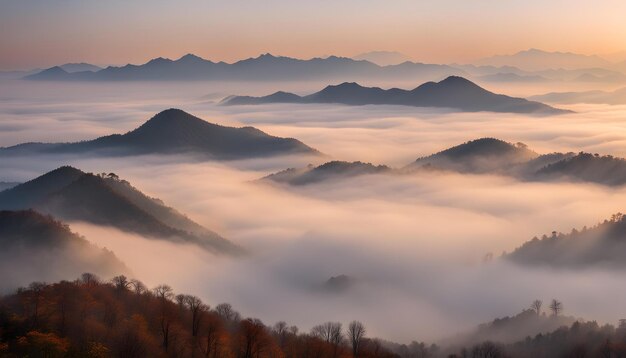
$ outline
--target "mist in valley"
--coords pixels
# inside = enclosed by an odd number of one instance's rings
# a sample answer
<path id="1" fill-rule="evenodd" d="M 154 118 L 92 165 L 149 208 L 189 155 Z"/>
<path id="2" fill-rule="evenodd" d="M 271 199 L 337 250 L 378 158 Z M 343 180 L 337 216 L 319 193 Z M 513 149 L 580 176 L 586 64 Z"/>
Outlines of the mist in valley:
<path id="1" fill-rule="evenodd" d="M 259 317 L 267 324 L 283 319 L 306 330 L 323 321 L 363 320 L 370 335 L 403 342 L 440 340 L 499 316 L 514 314 L 528 307 L 533 300 L 557 298 L 565 303 L 567 314 L 614 324 L 623 308 L 619 303 L 626 299 L 620 271 L 599 269 L 565 270 L 520 266 L 498 258 L 503 251 L 510 252 L 535 236 L 591 226 L 624 209 L 626 189 L 590 184 L 559 182 L 521 182 L 509 177 L 428 172 L 405 176 L 370 175 L 295 187 L 255 182 L 259 178 L 283 169 L 323 163 L 331 159 L 368 162 L 400 167 L 422 157 L 475 138 L 490 137 L 524 143 L 539 153 L 582 151 L 626 157 L 626 126 L 623 122 L 624 107 L 576 104 L 566 107 L 578 113 L 549 117 L 486 113 L 462 113 L 396 106 L 278 105 L 222 107 L 216 102 L 232 93 L 271 93 L 273 89 L 309 90 L 309 85 L 232 83 L 227 86 L 215 83 L 168 84 L 29 83 L 10 88 L 12 83 L 1 83 L 0 126 L 0 147 L 33 141 L 60 142 L 83 140 L 134 129 L 156 113 L 170 107 L 180 108 L 208 121 L 231 126 L 253 126 L 273 135 L 296 138 L 327 155 L 323 157 L 292 156 L 230 161 L 205 161 L 185 156 L 142 156 L 119 158 L 50 155 L 0 157 L 0 182 L 24 182 L 62 165 L 72 165 L 86 172 L 114 172 L 148 195 L 159 198 L 196 221 L 248 250 L 249 255 L 239 258 L 210 254 L 192 246 L 148 239 L 114 229 L 70 221 L 71 228 L 98 246 L 111 249 L 136 277 L 151 287 L 167 282 L 178 292 L 196 294 L 212 306 L 228 301 L 245 316 Z M 333 292 L 323 289 L 328 278 L 346 274 L 353 283 L 345 290 Z M 495 259 L 484 262 L 490 252 Z"/>

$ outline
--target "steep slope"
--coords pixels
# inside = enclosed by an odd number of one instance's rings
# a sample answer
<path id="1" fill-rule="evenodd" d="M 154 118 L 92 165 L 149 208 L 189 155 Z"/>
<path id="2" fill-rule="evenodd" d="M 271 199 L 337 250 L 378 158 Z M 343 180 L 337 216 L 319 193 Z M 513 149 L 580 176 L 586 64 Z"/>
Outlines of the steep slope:
<path id="1" fill-rule="evenodd" d="M 128 268 L 110 251 L 96 247 L 80 236 L 70 231 L 68 227 L 60 222 L 31 210 L 26 211 L 0 211 L 0 244 L 2 248 L 0 252 L 0 289 L 12 288 L 35 281 L 43 281 L 65 279 L 69 277 L 76 277 L 84 272 L 90 272 L 106 277 L 128 272 Z"/>
<path id="2" fill-rule="evenodd" d="M 616 214 L 611 218 L 589 229 L 585 227 L 581 231 L 573 229 L 571 233 L 565 234 L 553 232 L 551 236 L 544 235 L 541 239 L 535 237 L 504 257 L 505 259 L 522 265 L 535 266 L 546 266 L 560 268 L 582 268 L 594 266 L 617 268 L 622 268 L 626 266 L 626 220 L 622 214 Z"/>
<path id="3" fill-rule="evenodd" d="M 148 154 L 177 154 L 181 153 L 192 154 L 214 159 L 235 159 L 293 154 L 319 154 L 319 152 L 292 138 L 282 138 L 269 135 L 253 127 L 234 128 L 212 124 L 179 109 L 168 109 L 159 113 L 138 128 L 123 135 L 111 135 L 84 142 L 50 144 L 36 143 L 24 144 L 2 149 L 0 153 L 10 154 L 21 153 L 69 153 L 85 155 L 89 153 L 93 154 L 118 156 Z"/>
<path id="4" fill-rule="evenodd" d="M 242 252 L 239 248 L 214 232 L 207 229 L 189 219 L 175 210 L 166 206 L 160 200 L 150 198 L 113 174 L 103 177 L 85 173 L 70 167 L 63 167 L 11 189 L 0 192 L 0 209 L 34 209 L 67 220 L 84 221 L 100 225 L 111 226 L 122 230 L 139 234 L 147 237 L 162 239 L 175 242 L 195 244 L 213 252 L 236 254 Z"/>
<path id="5" fill-rule="evenodd" d="M 392 169 L 383 165 L 376 166 L 370 163 L 356 162 L 331 161 L 317 167 L 309 166 L 307 168 L 299 169 L 292 168 L 273 174 L 267 176 L 261 179 L 261 181 L 269 181 L 277 183 L 283 183 L 293 185 L 305 185 L 330 180 L 335 180 L 349 178 L 363 175 L 393 173 Z"/>
<path id="6" fill-rule="evenodd" d="M 538 154 L 530 150 L 522 143 L 513 144 L 494 138 L 480 138 L 482 139 L 473 140 L 457 146 L 452 147 L 427 157 L 419 158 L 404 169 L 411 170 L 419 169 L 425 167 L 469 173 L 504 172 L 510 168 L 538 157 Z"/>
<path id="7" fill-rule="evenodd" d="M 227 105 L 257 104 L 272 103 L 333 103 L 351 105 L 402 105 L 407 106 L 444 108 L 470 112 L 485 111 L 511 113 L 556 114 L 568 113 L 568 111 L 557 109 L 541 103 L 529 101 L 525 99 L 506 96 L 490 92 L 462 77 L 451 76 L 439 82 L 427 82 L 410 91 L 394 88 L 386 90 L 376 87 L 370 88 L 361 86 L 356 83 L 344 83 L 334 86 L 329 86 L 318 92 L 307 96 L 301 97 L 291 93 L 279 92 L 264 97 L 232 96 L 223 100 L 222 104 Z"/>

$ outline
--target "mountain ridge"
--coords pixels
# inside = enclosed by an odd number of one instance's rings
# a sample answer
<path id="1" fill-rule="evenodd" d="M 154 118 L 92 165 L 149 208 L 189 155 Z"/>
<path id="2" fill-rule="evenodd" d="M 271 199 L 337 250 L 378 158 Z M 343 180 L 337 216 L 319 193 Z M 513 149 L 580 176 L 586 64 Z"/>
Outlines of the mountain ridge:
<path id="1" fill-rule="evenodd" d="M 494 93 L 483 88 L 471 81 L 459 76 L 450 76 L 438 82 L 426 82 L 411 90 L 405 90 L 397 88 L 385 89 L 377 87 L 364 87 L 354 82 L 345 82 L 338 85 L 330 85 L 318 92 L 304 96 L 280 91 L 264 97 L 236 96 L 231 96 L 224 99 L 220 104 L 227 105 L 246 105 L 276 103 L 331 103 L 351 105 L 400 105 L 418 107 L 446 108 L 470 112 L 484 111 L 510 113 L 532 113 L 545 115 L 571 113 L 570 111 L 558 109 L 541 103 Z"/>
<path id="2" fill-rule="evenodd" d="M 83 172 L 73 167 L 65 166 L 54 170 L 16 187 L 0 192 L 0 210 L 21 210 L 34 209 L 46 214 L 51 214 L 62 219 L 83 221 L 105 226 L 111 226 L 121 230 L 159 239 L 169 240 L 174 242 L 195 244 L 210 251 L 220 253 L 241 254 L 243 250 L 214 232 L 203 227 L 158 200 L 147 196 L 113 173 L 98 175 Z"/>
<path id="3" fill-rule="evenodd" d="M 171 108 L 158 113 L 140 126 L 124 134 L 113 134 L 86 141 L 67 143 L 24 143 L 9 147 L 0 148 L 0 154 L 44 153 L 53 154 L 80 154 L 93 153 L 114 156 L 120 156 L 150 154 L 197 154 L 213 159 L 235 159 L 294 154 L 303 154 L 320 155 L 318 151 L 293 138 L 284 138 L 272 136 L 252 127 L 243 127 L 239 128 L 223 126 L 205 121 L 179 109 Z"/>

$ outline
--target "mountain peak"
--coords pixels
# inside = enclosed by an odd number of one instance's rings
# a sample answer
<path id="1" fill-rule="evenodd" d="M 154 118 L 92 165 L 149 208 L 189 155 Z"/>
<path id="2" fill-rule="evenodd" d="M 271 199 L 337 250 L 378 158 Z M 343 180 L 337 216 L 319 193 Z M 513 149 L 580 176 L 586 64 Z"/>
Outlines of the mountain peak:
<path id="1" fill-rule="evenodd" d="M 206 61 L 206 60 L 196 55 L 189 53 L 179 58 L 177 61 Z"/>
<path id="2" fill-rule="evenodd" d="M 155 58 L 147 62 L 145 65 L 153 65 L 169 63 L 174 62 L 171 60 L 166 58 L 160 57 L 156 58 Z"/>
<path id="3" fill-rule="evenodd" d="M 439 84 L 447 84 L 464 85 L 468 85 L 477 86 L 475 83 L 463 77 L 459 76 L 450 76 L 439 82 Z"/>

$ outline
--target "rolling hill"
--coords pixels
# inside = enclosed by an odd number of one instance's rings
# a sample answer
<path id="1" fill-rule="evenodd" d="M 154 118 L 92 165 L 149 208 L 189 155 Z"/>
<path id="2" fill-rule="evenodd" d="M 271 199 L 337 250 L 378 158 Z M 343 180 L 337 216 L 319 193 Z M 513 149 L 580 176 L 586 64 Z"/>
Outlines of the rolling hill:
<path id="1" fill-rule="evenodd" d="M 424 167 L 455 171 L 465 173 L 476 173 L 499 172 L 503 173 L 507 170 L 515 166 L 529 161 L 538 157 L 538 154 L 529 149 L 522 143 L 513 144 L 494 138 L 482 138 L 458 145 L 426 157 L 420 158 L 404 169 L 411 170 L 418 169 Z"/>
<path id="2" fill-rule="evenodd" d="M 327 103 L 353 105 L 400 105 L 418 107 L 427 107 L 444 108 L 470 112 L 485 111 L 511 113 L 526 113 L 547 115 L 568 113 L 569 111 L 559 109 L 540 103 L 493 93 L 462 77 L 451 76 L 439 82 L 427 82 L 412 90 L 406 90 L 395 88 L 386 90 L 376 87 L 364 87 L 354 83 L 344 83 L 334 86 L 329 86 L 318 92 L 305 96 L 299 96 L 291 93 L 279 92 L 263 97 L 237 96 L 228 97 L 221 102 L 225 105 L 246 105 L 276 103 Z"/>
<path id="3" fill-rule="evenodd" d="M 592 267 L 624 268 L 626 264 L 624 257 L 626 257 L 626 220 L 622 214 L 616 214 L 611 218 L 591 228 L 584 227 L 581 231 L 574 229 L 568 234 L 553 232 L 551 236 L 544 235 L 541 239 L 535 237 L 505 256 L 504 259 L 521 265 L 554 267 L 559 268 L 572 268 L 576 269 Z"/>
<path id="4" fill-rule="evenodd" d="M 172 208 L 165 206 L 160 200 L 149 197 L 112 173 L 105 175 L 95 175 L 70 167 L 61 167 L 16 187 L 0 192 L 0 210 L 18 210 L 33 209 L 66 220 L 91 222 L 98 225 L 109 226 L 151 238 L 166 240 L 178 243 L 194 244 L 212 252 L 234 254 L 238 254 L 243 251 L 238 247 L 214 232 L 203 227 Z"/>
<path id="5" fill-rule="evenodd" d="M 14 288 L 33 281 L 44 281 L 65 279 L 69 277 L 75 277 L 84 272 L 89 272 L 107 277 L 129 272 L 128 268 L 109 251 L 95 246 L 77 234 L 72 232 L 67 225 L 32 210 L 24 211 L 0 211 L 0 244 L 2 248 L 0 252 L 0 289 Z"/>
<path id="6" fill-rule="evenodd" d="M 380 165 L 376 166 L 370 163 L 337 161 L 332 161 L 316 167 L 311 165 L 305 168 L 301 169 L 290 168 L 280 172 L 269 175 L 259 180 L 269 182 L 282 183 L 292 185 L 305 185 L 330 180 L 348 178 L 362 175 L 379 174 L 388 174 L 392 172 L 392 169 L 384 165 Z"/>
<path id="7" fill-rule="evenodd" d="M 269 135 L 253 127 L 236 128 L 223 126 L 207 122 L 179 109 L 168 109 L 159 113 L 136 129 L 124 134 L 116 134 L 85 141 L 72 143 L 27 143 L 0 149 L 0 155 L 27 154 L 75 154 L 86 155 L 91 154 L 117 156 L 152 154 L 195 154 L 203 158 L 216 159 L 237 159 L 294 154 L 320 154 L 316 150 L 293 138 L 282 138 Z"/>

